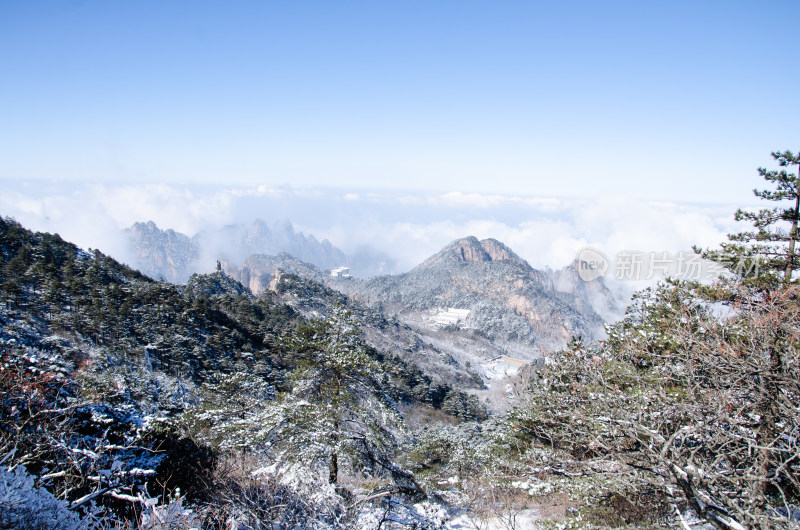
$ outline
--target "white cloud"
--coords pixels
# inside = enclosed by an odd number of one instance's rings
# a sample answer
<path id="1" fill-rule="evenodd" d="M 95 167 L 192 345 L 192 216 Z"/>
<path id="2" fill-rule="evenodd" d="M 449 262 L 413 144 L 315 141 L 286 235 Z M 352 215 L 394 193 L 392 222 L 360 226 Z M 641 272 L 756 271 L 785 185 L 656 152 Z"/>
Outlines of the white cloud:
<path id="1" fill-rule="evenodd" d="M 474 216 L 461 221 L 443 218 L 416 223 L 388 216 L 359 223 L 357 211 L 351 224 L 317 228 L 317 233 L 337 244 L 346 246 L 350 242 L 361 244 L 368 243 L 394 257 L 402 269 L 406 270 L 416 265 L 454 239 L 471 235 L 481 239 L 491 237 L 502 241 L 537 268 L 559 268 L 571 262 L 582 247 L 592 246 L 611 256 L 622 250 L 635 250 L 645 252 L 675 252 L 690 249 L 692 245 L 713 246 L 722 241 L 731 224 L 726 218 L 717 215 L 717 208 L 645 203 L 617 198 L 608 198 L 595 201 L 559 202 L 560 208 L 551 210 L 551 215 L 545 215 L 539 210 L 531 211 L 532 218 L 526 218 L 523 210 L 514 221 L 493 219 L 486 214 L 499 213 L 482 209 Z M 423 207 L 418 204 L 406 213 L 411 217 L 418 215 L 417 210 Z M 440 214 L 445 217 L 453 212 L 448 210 Z M 544 203 L 552 208 L 554 203 Z"/>
<path id="2" fill-rule="evenodd" d="M 260 185 L 254 188 L 237 188 L 229 190 L 232 196 L 239 197 L 243 197 L 247 196 L 256 197 L 262 197 L 279 198 L 286 193 L 285 187 L 276 187 L 264 185 Z"/>
<path id="3" fill-rule="evenodd" d="M 732 228 L 731 215 L 721 216 L 719 210 L 733 211 L 728 207 L 708 207 L 658 203 L 648 203 L 620 198 L 609 197 L 591 201 L 541 201 L 534 204 L 544 204 L 548 211 L 544 212 L 537 208 L 516 211 L 506 219 L 497 219 L 505 212 L 502 205 L 496 210 L 481 210 L 461 221 L 442 218 L 422 223 L 413 223 L 400 219 L 385 218 L 376 223 L 356 224 L 348 229 L 346 234 L 339 230 L 329 236 L 332 241 L 342 241 L 348 237 L 362 242 L 367 241 L 395 256 L 406 267 L 412 266 L 454 239 L 470 235 L 481 238 L 492 237 L 504 242 L 536 267 L 560 267 L 570 262 L 582 247 L 591 246 L 601 249 L 610 256 L 622 250 L 639 250 L 645 252 L 689 250 L 693 244 L 706 247 L 717 245 Z M 441 213 L 446 217 L 454 212 L 449 210 Z"/>
<path id="4" fill-rule="evenodd" d="M 230 193 L 225 191 L 209 193 L 200 193 L 184 188 L 162 185 L 108 187 L 104 186 L 93 186 L 92 194 L 98 204 L 102 204 L 119 227 L 126 227 L 138 221 L 152 220 L 161 227 L 170 228 L 191 235 L 202 229 L 223 224 L 231 220 L 235 197 Z"/>
<path id="5" fill-rule="evenodd" d="M 66 239 L 124 257 L 118 230 L 139 221 L 153 220 L 160 228 L 171 228 L 192 236 L 200 230 L 235 222 L 248 223 L 257 218 L 272 222 L 290 219 L 296 227 L 349 251 L 366 244 L 395 258 L 403 271 L 412 268 L 452 240 L 470 235 L 501 240 L 536 268 L 558 268 L 568 264 L 582 247 L 592 246 L 611 256 L 622 250 L 669 251 L 687 250 L 693 245 L 714 246 L 735 228 L 732 219 L 733 206 L 679 204 L 670 202 L 646 202 L 613 196 L 601 197 L 592 201 L 452 192 L 440 195 L 418 192 L 393 193 L 370 190 L 331 190 L 285 186 L 264 186 L 244 188 L 192 187 L 169 185 L 73 185 L 29 186 L 18 183 L 0 197 L 1 214 L 13 216 L 29 228 L 58 232 Z"/>
<path id="6" fill-rule="evenodd" d="M 431 204 L 438 205 L 444 205 L 452 207 L 471 207 L 487 209 L 488 208 L 496 208 L 508 203 L 519 202 L 519 198 L 508 196 L 473 193 L 465 193 L 454 191 L 438 196 L 431 197 Z"/>
<path id="7" fill-rule="evenodd" d="M 127 250 L 120 237 L 119 226 L 105 208 L 98 203 L 87 201 L 80 194 L 46 195 L 36 197 L 16 192 L 6 192 L 0 199 L 1 214 L 13 217 L 27 228 L 38 231 L 57 233 L 64 239 L 85 248 L 98 248 L 104 252 L 125 259 Z"/>

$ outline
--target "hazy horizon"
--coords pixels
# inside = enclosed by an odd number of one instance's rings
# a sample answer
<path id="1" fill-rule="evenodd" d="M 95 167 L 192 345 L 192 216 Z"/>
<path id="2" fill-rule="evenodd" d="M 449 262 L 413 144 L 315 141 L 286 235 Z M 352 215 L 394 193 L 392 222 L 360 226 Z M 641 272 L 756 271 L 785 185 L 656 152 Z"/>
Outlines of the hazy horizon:
<path id="1" fill-rule="evenodd" d="M 57 233 L 81 246 L 96 248 L 128 263 L 132 261 L 121 230 L 137 222 L 153 221 L 162 230 L 172 229 L 189 236 L 231 224 L 249 224 L 258 218 L 270 224 L 290 221 L 297 231 L 328 241 L 350 254 L 363 247 L 387 254 L 398 263 L 396 272 L 406 272 L 454 239 L 469 236 L 499 239 L 535 267 L 557 269 L 569 264 L 581 248 L 592 246 L 610 255 L 625 250 L 678 252 L 690 250 L 692 246 L 713 247 L 734 229 L 733 212 L 736 205 L 693 204 L 659 201 L 645 201 L 609 196 L 592 200 L 493 194 L 437 193 L 422 191 L 391 192 L 350 188 L 186 186 L 91 183 L 40 183 L 8 186 L 0 201 L 0 214 L 13 217 L 29 228 Z"/>

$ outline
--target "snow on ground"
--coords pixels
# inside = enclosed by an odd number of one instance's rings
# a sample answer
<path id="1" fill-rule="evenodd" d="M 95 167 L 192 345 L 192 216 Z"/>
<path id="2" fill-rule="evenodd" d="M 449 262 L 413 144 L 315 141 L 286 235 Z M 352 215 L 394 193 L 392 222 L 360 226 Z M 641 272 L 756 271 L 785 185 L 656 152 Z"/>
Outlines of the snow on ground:
<path id="1" fill-rule="evenodd" d="M 513 515 L 513 519 L 506 517 L 494 517 L 487 519 L 478 519 L 467 514 L 461 514 L 451 519 L 445 524 L 445 528 L 449 530 L 507 530 L 512 528 L 516 530 L 536 530 L 540 528 L 535 522 L 541 519 L 541 515 L 538 509 L 534 508 L 520 510 L 520 511 Z"/>
<path id="2" fill-rule="evenodd" d="M 494 379 L 496 380 L 516 376 L 522 366 L 528 363 L 525 361 L 515 359 L 505 356 L 501 356 L 489 360 L 483 363 L 484 373 L 488 379 Z"/>

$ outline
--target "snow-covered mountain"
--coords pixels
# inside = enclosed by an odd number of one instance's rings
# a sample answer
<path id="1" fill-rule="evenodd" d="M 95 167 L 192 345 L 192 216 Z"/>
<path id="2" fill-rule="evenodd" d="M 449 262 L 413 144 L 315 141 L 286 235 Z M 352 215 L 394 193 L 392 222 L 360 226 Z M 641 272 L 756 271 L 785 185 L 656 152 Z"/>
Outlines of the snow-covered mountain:
<path id="1" fill-rule="evenodd" d="M 557 273 L 536 270 L 504 244 L 494 239 L 479 240 L 471 236 L 454 241 L 407 273 L 391 276 L 380 276 L 361 281 L 352 279 L 329 279 L 330 285 L 369 305 L 377 306 L 411 320 L 435 321 L 439 312 L 452 308 L 468 311 L 461 325 L 513 350 L 552 349 L 562 346 L 574 336 L 592 339 L 601 337 L 604 320 L 594 308 L 598 301 L 605 303 L 613 297 L 601 280 L 595 280 L 596 285 L 588 286 L 569 281 L 574 279 L 568 268 Z"/>
<path id="2" fill-rule="evenodd" d="M 287 254 L 250 256 L 238 267 L 229 262 L 223 262 L 224 270 L 257 294 L 269 289 L 278 270 L 323 283 L 379 311 L 396 317 L 434 340 L 448 317 L 445 312 L 450 308 L 458 309 L 449 330 L 458 334 L 458 342 L 464 343 L 460 353 L 453 350 L 453 356 L 469 358 L 477 352 L 482 352 L 475 361 L 508 352 L 527 358 L 535 357 L 540 352 L 558 349 L 574 336 L 594 339 L 602 336 L 603 317 L 617 309 L 614 295 L 600 279 L 589 282 L 581 281 L 574 263 L 556 272 L 536 270 L 503 243 L 493 239 L 479 240 L 473 236 L 454 241 L 407 273 L 366 279 L 350 278 L 335 278 L 316 267 Z M 439 344 L 445 349 L 454 343 L 450 339 Z"/>

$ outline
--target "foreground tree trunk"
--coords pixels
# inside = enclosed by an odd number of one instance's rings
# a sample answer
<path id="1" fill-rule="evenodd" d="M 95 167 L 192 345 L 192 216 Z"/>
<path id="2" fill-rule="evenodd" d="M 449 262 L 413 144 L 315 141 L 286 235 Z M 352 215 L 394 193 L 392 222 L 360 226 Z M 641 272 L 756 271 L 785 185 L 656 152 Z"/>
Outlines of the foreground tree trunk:
<path id="1" fill-rule="evenodd" d="M 338 482 L 338 459 L 339 423 L 337 419 L 334 423 L 334 431 L 332 435 L 332 448 L 329 465 L 329 483 L 336 485 Z"/>
<path id="2" fill-rule="evenodd" d="M 780 390 L 778 381 L 783 370 L 783 364 L 780 351 L 781 345 L 782 332 L 779 327 L 775 329 L 769 352 L 769 371 L 762 375 L 762 401 L 758 409 L 761 416 L 761 420 L 757 432 L 756 440 L 758 446 L 757 475 L 752 493 L 753 498 L 763 501 L 767 492 L 767 486 L 770 480 L 770 470 L 772 466 L 772 449 L 771 444 L 777 434 L 775 428 L 778 415 L 777 406 Z"/>
<path id="3" fill-rule="evenodd" d="M 798 232 L 798 223 L 800 220 L 800 195 L 795 196 L 795 203 L 792 217 L 791 218 L 791 228 L 789 234 L 789 246 L 786 267 L 784 271 L 784 279 L 783 284 L 785 288 L 792 282 L 792 274 L 795 268 L 796 241 L 800 238 L 800 232 Z M 797 178 L 800 178 L 800 163 L 798 163 L 798 173 Z M 795 183 L 796 188 L 799 183 Z"/>
<path id="4" fill-rule="evenodd" d="M 329 483 L 336 485 L 338 481 L 338 455 L 335 451 L 331 455 L 329 467 Z"/>

